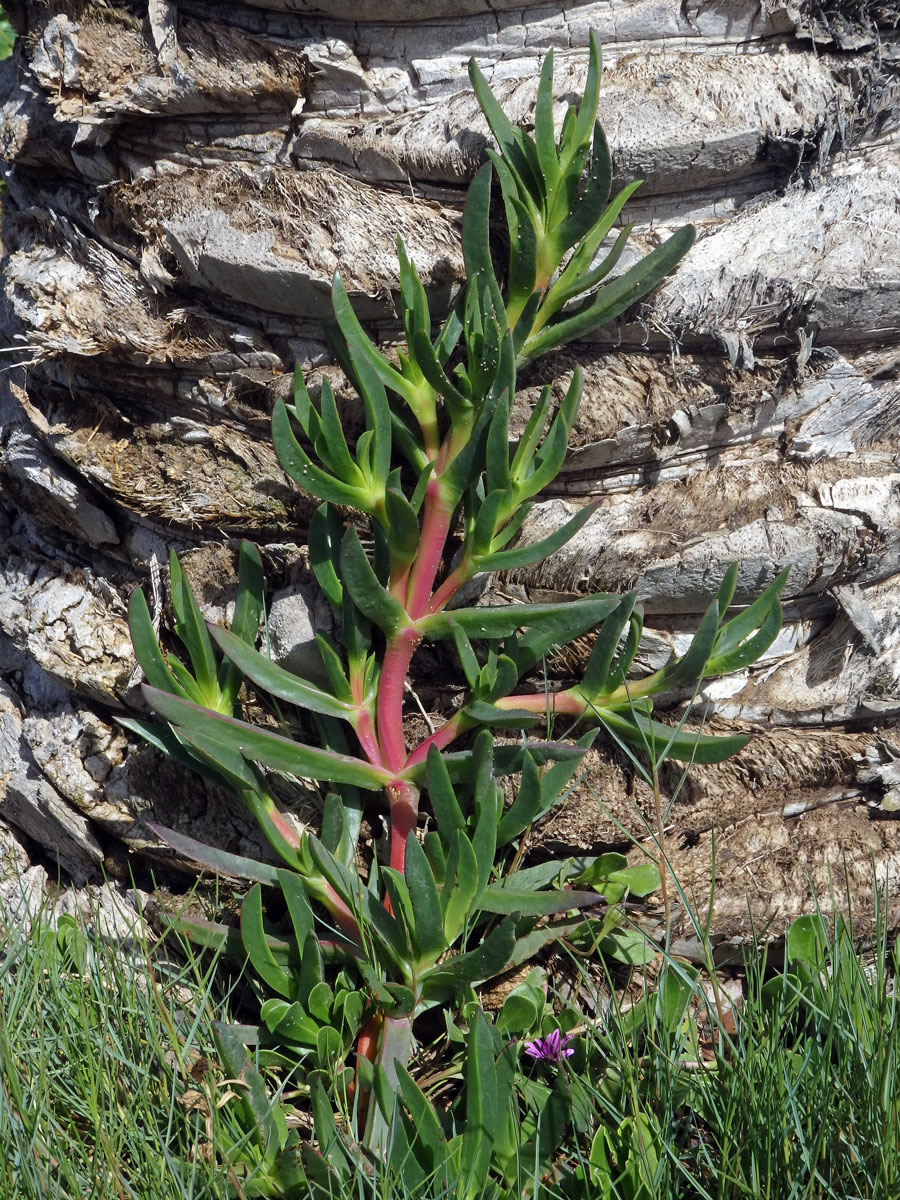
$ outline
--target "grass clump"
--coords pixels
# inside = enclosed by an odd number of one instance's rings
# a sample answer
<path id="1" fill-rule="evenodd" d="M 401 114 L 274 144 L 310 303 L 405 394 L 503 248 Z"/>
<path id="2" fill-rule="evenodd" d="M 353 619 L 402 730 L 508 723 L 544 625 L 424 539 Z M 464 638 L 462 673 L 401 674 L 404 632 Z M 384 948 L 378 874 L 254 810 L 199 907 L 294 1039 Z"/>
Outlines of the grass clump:
<path id="1" fill-rule="evenodd" d="M 213 962 L 177 965 L 151 945 L 136 916 L 134 936 L 127 944 L 86 931 L 83 921 L 65 914 L 53 929 L 44 912 L 26 933 L 8 933 L 0 949 L 0 1194 L 1 1200 L 72 1200 L 83 1197 L 99 1200 L 196 1200 L 223 1196 L 227 1176 L 217 1150 L 226 1116 L 216 1108 L 216 1095 L 222 1083 L 209 1059 Z M 228 1007 L 220 999 L 215 1010 L 223 1017 Z"/>
<path id="2" fill-rule="evenodd" d="M 747 946 L 745 966 L 726 988 L 723 980 L 660 952 L 643 970 L 639 993 L 625 968 L 599 977 L 597 965 L 577 960 L 581 977 L 575 989 L 602 1018 L 586 1020 L 580 1008 L 549 996 L 547 1014 L 563 1036 L 543 1039 L 537 1055 L 515 1038 L 521 1071 L 514 1102 L 524 1140 L 553 1141 L 552 1166 L 521 1159 L 509 1173 L 512 1195 L 558 1200 L 894 1200 L 900 1183 L 897 1068 L 900 1038 L 894 982 L 900 953 L 889 941 L 885 921 L 864 966 L 848 920 L 803 916 L 789 929 L 781 962 L 772 947 Z M 216 994 L 213 979 L 222 979 L 222 963 L 189 950 L 180 965 L 152 945 L 140 924 L 127 944 L 88 931 L 78 919 L 64 915 L 55 930 L 38 920 L 29 935 L 8 935 L 0 950 L 0 1200 L 122 1200 L 220 1200 L 269 1194 L 264 1167 L 248 1172 L 231 1101 L 242 1094 L 242 1080 L 227 1078 L 213 1065 L 214 1022 L 246 1015 Z M 406 1200 L 412 1189 L 398 1157 L 389 1155 L 385 1171 L 360 1168 L 332 1189 L 335 1200 Z M 292 1087 L 289 1065 L 262 1072 L 292 1127 L 312 1144 L 311 1092 Z M 467 1193 L 479 1200 L 498 1195 L 495 1180 L 418 1177 L 417 1200 Z M 452 1052 L 437 1039 L 424 1079 L 439 1080 Z M 453 1086 L 452 1072 L 431 1093 Z"/>

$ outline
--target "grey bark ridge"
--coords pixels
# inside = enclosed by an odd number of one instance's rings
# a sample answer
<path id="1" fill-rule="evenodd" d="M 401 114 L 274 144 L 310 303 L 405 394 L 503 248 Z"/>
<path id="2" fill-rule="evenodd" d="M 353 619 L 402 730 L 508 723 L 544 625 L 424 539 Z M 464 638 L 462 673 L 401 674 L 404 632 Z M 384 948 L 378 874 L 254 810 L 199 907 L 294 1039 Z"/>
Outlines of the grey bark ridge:
<path id="1" fill-rule="evenodd" d="M 789 561 L 785 632 L 758 668 L 705 689 L 713 723 L 722 729 L 766 729 L 730 765 L 690 771 L 675 800 L 671 845 L 702 909 L 713 841 L 717 839 L 716 935 L 726 942 L 770 921 L 777 927 L 811 904 L 804 867 L 820 882 L 846 859 L 863 903 L 872 855 L 880 878 L 896 872 L 900 547 L 898 442 L 900 35 L 887 18 L 848 11 L 828 20 L 793 0 L 593 0 L 573 8 L 506 0 L 328 3 L 317 0 L 148 0 L 146 9 L 20 0 L 9 9 L 29 35 L 0 70 L 0 145 L 5 181 L 0 336 L 24 368 L 0 374 L 0 672 L 9 774 L 0 775 L 0 875 L 7 828 L 21 830 L 31 854 L 55 854 L 73 879 L 95 878 L 108 844 L 161 856 L 143 823 L 152 819 L 262 855 L 248 818 L 123 735 L 112 714 L 136 710 L 134 664 L 124 616 L 129 592 L 177 545 L 209 617 L 227 620 L 239 537 L 261 543 L 277 596 L 272 611 L 279 655 L 307 655 L 320 604 L 306 586 L 301 542 L 312 504 L 285 481 L 270 445 L 268 414 L 299 361 L 314 392 L 327 371 L 347 412 L 354 401 L 328 364 L 320 323 L 336 266 L 371 332 L 386 343 L 398 337 L 396 235 L 401 233 L 440 313 L 461 275 L 459 220 L 467 182 L 483 158 L 488 136 L 465 75 L 474 54 L 508 113 L 528 125 L 542 55 L 555 49 L 557 117 L 583 87 L 590 30 L 605 44 L 601 113 L 612 148 L 617 182 L 645 179 L 630 209 L 637 256 L 689 219 L 699 227 L 696 248 L 654 297 L 593 338 L 537 364 L 523 378 L 522 406 L 547 382 L 559 396 L 576 362 L 586 370 L 585 399 L 564 473 L 532 513 L 524 536 L 534 538 L 591 498 L 603 504 L 579 539 L 544 565 L 481 585 L 512 597 L 560 598 L 592 588 L 637 587 L 648 616 L 640 660 L 651 670 L 684 645 L 729 560 L 740 559 L 739 600 L 746 601 Z M 640 778 L 612 752 L 598 753 L 587 785 L 539 836 L 585 849 L 616 841 L 615 820 L 640 835 L 630 796 L 649 813 Z M 561 677 L 589 647 L 553 667 Z"/>

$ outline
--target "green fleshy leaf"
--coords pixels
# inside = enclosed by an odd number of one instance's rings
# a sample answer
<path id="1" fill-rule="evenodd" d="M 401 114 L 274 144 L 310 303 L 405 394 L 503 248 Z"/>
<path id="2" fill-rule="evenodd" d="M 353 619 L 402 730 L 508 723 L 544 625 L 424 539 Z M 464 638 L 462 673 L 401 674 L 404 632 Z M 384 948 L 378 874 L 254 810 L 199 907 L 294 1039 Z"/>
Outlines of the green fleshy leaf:
<path id="1" fill-rule="evenodd" d="M 590 167 L 580 197 L 554 232 L 554 244 L 560 256 L 587 236 L 604 215 L 609 197 L 612 174 L 612 165 L 608 145 L 601 125 L 594 124 Z"/>
<path id="2" fill-rule="evenodd" d="M 543 647 L 533 654 L 526 634 L 520 641 L 522 659 L 527 665 L 521 668 L 521 673 L 533 666 L 550 647 L 580 635 L 605 618 L 618 604 L 620 597 L 600 593 L 563 604 L 523 604 L 456 609 L 423 618 L 417 622 L 417 627 L 426 638 L 433 640 L 452 636 L 452 623 L 471 636 L 485 638 L 507 637 L 523 628 L 536 632 L 532 643 Z"/>
<path id="3" fill-rule="evenodd" d="M 151 707 L 190 738 L 194 734 L 205 736 L 225 749 L 238 752 L 247 759 L 293 776 L 337 783 L 348 783 L 370 790 L 378 790 L 392 778 L 390 773 L 354 758 L 298 743 L 284 736 L 208 710 L 145 685 L 144 694 Z"/>
<path id="4" fill-rule="evenodd" d="M 261 1076 L 250 1060 L 244 1045 L 235 1029 L 221 1022 L 213 1022 L 213 1033 L 220 1060 L 226 1076 L 238 1084 L 239 1102 L 256 1131 L 255 1139 L 259 1142 L 267 1158 L 272 1157 L 286 1145 L 288 1133 L 280 1102 L 269 1099 Z"/>
<path id="5" fill-rule="evenodd" d="M 391 638 L 410 624 L 406 611 L 397 599 L 380 583 L 360 541 L 357 531 L 351 526 L 346 532 L 342 541 L 340 566 L 344 583 L 358 609 Z"/>
<path id="6" fill-rule="evenodd" d="M 288 999 L 293 999 L 293 982 L 291 976 L 277 964 L 266 941 L 266 936 L 263 924 L 261 889 L 259 884 L 255 884 L 246 897 L 241 912 L 241 937 L 254 970 L 267 985 L 280 995 Z"/>
<path id="7" fill-rule="evenodd" d="M 510 807 L 504 812 L 497 829 L 497 846 L 506 845 L 526 830 L 532 823 L 541 809 L 542 797 L 541 778 L 536 764 L 530 754 L 525 753 L 523 757 L 522 779 L 515 799 Z"/>
<path id="8" fill-rule="evenodd" d="M 241 544 L 239 558 L 239 575 L 238 588 L 231 625 L 231 632 L 250 646 L 255 646 L 264 605 L 264 581 L 261 559 L 257 547 L 245 539 Z M 219 687 L 224 701 L 222 709 L 233 713 L 242 681 L 241 675 L 231 662 L 224 661 L 219 668 Z"/>
<path id="9" fill-rule="evenodd" d="M 454 835 L 458 831 L 466 831 L 466 822 L 448 772 L 444 757 L 433 744 L 428 750 L 426 762 L 426 773 L 428 794 L 438 831 L 445 847 L 449 849 Z"/>
<path id="10" fill-rule="evenodd" d="M 548 652 L 567 644 L 576 638 L 588 632 L 607 617 L 619 605 L 620 597 L 605 593 L 599 593 L 562 604 L 543 606 L 549 610 L 548 616 L 537 623 L 530 623 L 526 633 L 517 638 L 514 648 L 507 649 L 518 666 L 520 677 L 541 661 Z"/>
<path id="11" fill-rule="evenodd" d="M 250 858 L 229 853 L 157 824 L 147 823 L 146 828 L 154 835 L 185 857 L 220 874 L 240 879 L 246 879 L 266 884 L 278 883 L 279 872 L 277 868 Z"/>
<path id="12" fill-rule="evenodd" d="M 627 715 L 602 708 L 595 715 L 598 720 L 618 737 L 624 741 L 659 758 L 663 756 L 680 761 L 708 764 L 721 762 L 730 757 L 747 745 L 750 739 L 749 735 L 711 736 L 688 730 L 678 731 L 638 713 Z"/>
<path id="13" fill-rule="evenodd" d="M 347 506 L 369 512 L 372 500 L 365 491 L 359 487 L 346 484 L 317 466 L 302 447 L 293 432 L 287 407 L 280 398 L 275 405 L 272 416 L 272 427 L 273 443 L 280 463 L 285 472 L 306 492 L 323 501 Z"/>
<path id="14" fill-rule="evenodd" d="M 556 890 L 550 891 L 519 891 L 497 884 L 491 884 L 479 895 L 477 906 L 481 911 L 495 914 L 529 916 L 551 915 L 577 909 L 594 907 L 598 902 L 597 892 Z"/>
<path id="15" fill-rule="evenodd" d="M 474 901 L 479 889 L 478 865 L 472 845 L 463 831 L 457 828 L 450 839 L 445 882 L 441 892 L 441 900 L 443 912 L 443 927 L 448 944 L 452 944 L 462 932 L 473 913 Z"/>
<path id="16" fill-rule="evenodd" d="M 479 1009 L 475 1014 L 471 1025 L 464 1066 L 466 1117 L 460 1158 L 461 1180 L 467 1197 L 481 1191 L 482 1183 L 487 1177 L 492 1155 L 494 1136 L 498 1115 L 498 1091 L 492 1032 L 483 1012 Z"/>
<path id="17" fill-rule="evenodd" d="M 478 171 L 470 185 L 465 204 L 462 240 L 464 258 L 467 276 L 470 281 L 480 276 L 490 289 L 497 309 L 502 308 L 502 298 L 495 274 L 490 248 L 490 210 L 492 179 L 492 168 L 490 163 L 485 163 Z"/>
<path id="18" fill-rule="evenodd" d="M 503 571 L 515 569 L 543 561 L 569 542 L 601 507 L 602 501 L 584 506 L 557 531 L 534 543 L 518 546 L 510 550 L 499 550 L 476 556 L 476 563 L 479 570 L 492 571 Z"/>
<path id="19" fill-rule="evenodd" d="M 406 567 L 417 557 L 419 546 L 419 525 L 415 510 L 403 494 L 398 489 L 388 488 L 385 493 L 386 516 L 392 562 Z"/>
<path id="20" fill-rule="evenodd" d="M 286 904 L 296 944 L 302 948 L 305 944 L 308 936 L 314 932 L 314 918 L 307 894 L 300 876 L 294 871 L 277 868 L 275 874 Z"/>
<path id="21" fill-rule="evenodd" d="M 188 650 L 195 679 L 203 702 L 216 708 L 220 700 L 218 681 L 218 664 L 206 626 L 193 592 L 174 551 L 170 552 L 170 573 L 172 602 L 176 617 L 176 632 Z"/>
<path id="22" fill-rule="evenodd" d="M 313 570 L 320 587 L 336 612 L 341 613 L 343 598 L 343 587 L 337 571 L 340 559 L 340 549 L 344 528 L 334 508 L 329 504 L 323 504 L 317 509 L 310 522 L 308 534 L 308 546 Z"/>
<path id="23" fill-rule="evenodd" d="M 216 644 L 251 682 L 268 693 L 306 710 L 352 721 L 358 712 L 356 705 L 342 701 L 278 665 L 269 658 L 254 649 L 243 640 L 221 627 L 210 624 L 209 631 Z"/>
<path id="24" fill-rule="evenodd" d="M 147 681 L 151 686 L 186 699 L 186 691 L 172 673 L 161 650 L 142 589 L 136 586 L 130 597 L 128 611 L 129 630 L 136 656 Z"/>
<path id="25" fill-rule="evenodd" d="M 432 964 L 446 948 L 447 942 L 444 934 L 442 906 L 435 879 L 425 854 L 413 831 L 407 839 L 405 866 L 405 879 L 412 905 L 415 939 L 418 945 L 421 960 Z"/>
<path id="26" fill-rule="evenodd" d="M 327 377 L 322 377 L 320 406 L 321 414 L 321 436 L 315 440 L 316 452 L 321 460 L 340 481 L 352 486 L 364 485 L 365 480 L 357 464 L 351 455 L 347 444 L 342 424 L 331 385 Z"/>
<path id="27" fill-rule="evenodd" d="M 687 252 L 695 238 L 694 226 L 685 226 L 614 281 L 604 286 L 579 309 L 570 315 L 562 314 L 559 319 L 529 337 L 520 356 L 520 361 L 528 362 L 587 334 L 608 323 L 650 292 L 670 273 Z"/>
<path id="28" fill-rule="evenodd" d="M 771 644 L 780 629 L 781 609 L 778 599 L 790 573 L 790 567 L 783 569 L 755 601 L 720 629 L 707 669 L 709 675 L 719 674 L 742 668 L 760 656 Z M 718 597 L 721 614 L 732 599 L 737 575 L 736 565 L 726 574 Z"/>
<path id="29" fill-rule="evenodd" d="M 624 629 L 631 617 L 636 600 L 636 592 L 631 592 L 624 596 L 614 611 L 605 619 L 597 636 L 584 672 L 582 686 L 585 693 L 594 696 L 604 695 L 615 688 L 622 681 L 618 670 L 613 678 L 613 660 Z"/>
<path id="30" fill-rule="evenodd" d="M 335 317 L 346 344 L 345 354 L 349 353 L 350 346 L 361 356 L 365 358 L 384 384 L 404 399 L 414 411 L 417 397 L 414 385 L 403 376 L 372 343 L 355 314 L 339 273 L 335 273 L 332 287 L 332 301 Z M 351 366 L 349 376 L 353 378 Z"/>

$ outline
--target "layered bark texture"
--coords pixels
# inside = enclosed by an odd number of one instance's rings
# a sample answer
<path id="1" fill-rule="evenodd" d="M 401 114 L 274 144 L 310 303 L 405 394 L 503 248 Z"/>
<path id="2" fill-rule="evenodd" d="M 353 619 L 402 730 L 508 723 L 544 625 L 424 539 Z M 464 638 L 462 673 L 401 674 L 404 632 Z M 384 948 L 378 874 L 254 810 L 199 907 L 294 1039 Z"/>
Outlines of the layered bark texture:
<path id="1" fill-rule="evenodd" d="M 301 664 L 322 611 L 304 569 L 303 537 L 310 506 L 284 479 L 269 443 L 268 414 L 298 361 L 310 374 L 330 370 L 321 328 L 336 267 L 373 334 L 397 337 L 395 237 L 401 234 L 439 312 L 461 275 L 460 216 L 467 182 L 483 158 L 488 136 L 464 70 L 474 54 L 508 114 L 529 123 L 542 55 L 555 48 L 559 106 L 581 95 L 591 28 L 605 44 L 601 113 L 620 182 L 645 180 L 629 209 L 637 255 L 689 219 L 699 226 L 695 249 L 652 299 L 591 340 L 539 363 L 523 379 L 523 404 L 546 381 L 562 389 L 575 361 L 586 369 L 586 394 L 573 448 L 555 491 L 535 508 L 523 536 L 536 538 L 590 498 L 603 503 L 575 541 L 541 566 L 487 582 L 494 595 L 561 600 L 588 590 L 637 588 L 648 615 L 642 663 L 656 666 L 688 638 L 730 560 L 741 562 L 738 601 L 746 602 L 789 563 L 784 633 L 753 671 L 709 685 L 700 700 L 711 727 L 756 731 L 748 748 L 722 767 L 663 771 L 667 845 L 685 891 L 705 913 L 714 859 L 713 936 L 725 940 L 771 928 L 848 887 L 861 920 L 871 908 L 872 876 L 884 884 L 900 872 L 900 377 L 900 20 L 895 3 L 800 0 L 592 0 L 563 8 L 517 0 L 244 0 L 18 0 L 5 6 L 23 36 L 2 72 L 0 144 L 6 182 L 0 334 L 8 351 L 0 381 L 0 874 L 48 853 L 77 881 L 120 863 L 119 847 L 153 853 L 148 818 L 257 853 L 250 819 L 116 727 L 115 714 L 140 707 L 124 612 L 129 590 L 141 583 L 163 622 L 167 550 L 176 546 L 210 616 L 227 614 L 240 535 L 261 544 L 272 584 L 272 644 L 279 655 Z M 580 791 L 535 837 L 577 850 L 622 844 L 626 833 L 649 842 L 651 792 L 629 763 L 608 747 L 595 753 Z M 453 703 L 454 676 L 430 660 L 418 691 L 426 710 Z M 576 670 L 584 646 L 547 664 L 552 676 Z"/>

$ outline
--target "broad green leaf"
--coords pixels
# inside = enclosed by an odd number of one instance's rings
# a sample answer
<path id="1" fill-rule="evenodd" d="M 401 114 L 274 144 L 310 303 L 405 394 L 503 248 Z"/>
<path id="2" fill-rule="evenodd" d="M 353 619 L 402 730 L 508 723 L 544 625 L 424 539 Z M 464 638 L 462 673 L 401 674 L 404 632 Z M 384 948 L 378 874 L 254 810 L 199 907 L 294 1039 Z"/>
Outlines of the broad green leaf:
<path id="1" fill-rule="evenodd" d="M 405 934 L 405 942 L 411 949 L 414 944 L 413 938 L 415 923 L 411 898 L 403 875 L 399 870 L 385 866 L 381 870 L 381 877 L 391 908 L 394 920 L 403 927 Z"/>
<path id="2" fill-rule="evenodd" d="M 695 981 L 700 973 L 695 968 L 680 963 L 676 966 L 668 964 L 662 973 L 657 984 L 657 1010 L 664 1029 L 671 1034 L 677 1033 L 685 1016 L 689 1003 L 698 991 Z"/>
<path id="3" fill-rule="evenodd" d="M 506 996 L 497 1019 L 497 1026 L 508 1037 L 520 1036 L 531 1031 L 543 1010 L 543 996 L 538 999 L 537 989 L 517 988 Z"/>
<path id="4" fill-rule="evenodd" d="M 789 963 L 803 962 L 815 968 L 823 969 L 826 964 L 827 937 L 824 922 L 819 914 L 808 914 L 795 919 L 788 928 L 786 939 L 786 955 Z"/>
<path id="5" fill-rule="evenodd" d="M 144 694 L 151 707 L 189 737 L 196 733 L 267 767 L 296 777 L 351 784 L 370 790 L 380 790 L 392 777 L 390 773 L 352 757 L 301 744 L 279 734 L 218 714 L 145 685 Z"/>
<path id="6" fill-rule="evenodd" d="M 656 955 L 655 948 L 646 935 L 637 930 L 629 930 L 619 928 L 612 930 L 600 943 L 597 949 L 618 961 L 630 966 L 641 966 L 653 961 Z"/>
<path id="7" fill-rule="evenodd" d="M 611 882 L 624 884 L 632 895 L 643 897 L 659 889 L 661 885 L 659 869 L 655 864 L 648 862 L 610 872 L 607 877 Z"/>
<path id="8" fill-rule="evenodd" d="M 276 998 L 264 1002 L 260 1007 L 260 1016 L 270 1033 L 277 1034 L 279 1038 L 313 1048 L 316 1048 L 319 1029 L 317 1022 L 310 1017 L 299 1002 L 290 1002 Z"/>
<path id="9" fill-rule="evenodd" d="M 717 597 L 719 608 L 720 618 L 724 618 L 732 602 L 736 587 L 738 576 L 738 562 L 733 562 L 727 569 L 718 590 Z"/>
<path id="10" fill-rule="evenodd" d="M 352 507 L 368 512 L 371 507 L 371 497 L 360 487 L 347 485 L 317 466 L 299 443 L 292 429 L 287 407 L 280 398 L 275 405 L 272 416 L 272 427 L 273 443 L 280 463 L 287 474 L 305 491 L 323 501 Z"/>

